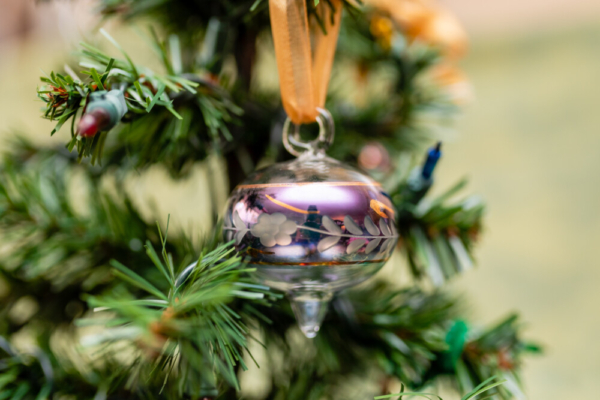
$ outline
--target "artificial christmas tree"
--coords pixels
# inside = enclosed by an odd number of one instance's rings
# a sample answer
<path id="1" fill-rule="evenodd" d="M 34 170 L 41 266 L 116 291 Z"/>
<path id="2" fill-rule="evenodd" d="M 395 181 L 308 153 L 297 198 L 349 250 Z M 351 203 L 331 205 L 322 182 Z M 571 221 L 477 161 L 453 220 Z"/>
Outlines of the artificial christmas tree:
<path id="1" fill-rule="evenodd" d="M 433 146 L 421 166 L 422 153 L 444 137 L 443 129 L 463 104 L 466 83 L 454 65 L 467 43 L 454 18 L 431 2 L 414 0 L 369 1 L 362 5 L 334 0 L 232 0 L 206 3 L 177 0 L 99 0 L 101 14 L 127 22 L 152 19 L 156 28 L 148 36 L 165 69 L 160 73 L 136 63 L 108 32 L 101 30 L 110 51 L 82 42 L 76 67 L 44 76 L 37 96 L 45 102 L 44 117 L 58 122 L 52 132 L 70 128 L 71 138 L 67 145 L 45 148 L 21 139 L 15 140 L 0 167 L 0 230 L 4 240 L 0 268 L 5 288 L 0 329 L 2 353 L 0 398 L 192 399 L 241 398 L 256 342 L 265 348 L 260 373 L 267 384 L 251 396 L 266 399 L 370 398 L 387 395 L 402 383 L 418 391 L 446 379 L 469 399 L 488 389 L 502 398 L 522 397 L 518 374 L 523 352 L 539 350 L 522 340 L 516 315 L 486 330 L 474 329 L 464 322 L 459 302 L 440 286 L 472 266 L 472 248 L 481 228 L 483 205 L 471 199 L 452 201 L 464 181 L 434 199 L 427 196 L 442 149 Z M 322 105 L 330 112 L 337 134 L 328 154 L 340 161 L 363 166 L 382 186 L 363 176 L 373 193 L 367 215 L 358 218 L 354 208 L 319 216 L 321 204 L 300 206 L 243 184 L 237 188 L 237 208 L 226 213 L 223 223 L 216 222 L 224 209 L 214 210 L 215 228 L 198 244 L 187 234 L 174 235 L 143 217 L 125 188 L 127 172 L 161 165 L 175 180 L 188 176 L 194 164 L 215 156 L 224 160 L 229 181 L 210 184 L 234 189 L 260 165 L 290 160 L 283 131 L 287 114 L 294 124 L 314 122 Z M 327 295 L 328 312 L 315 339 L 301 337 L 291 307 L 267 278 L 257 282 L 262 261 L 290 257 L 280 251 L 292 242 L 312 258 L 332 251 L 329 262 L 318 259 L 319 277 L 335 283 L 339 277 L 327 269 L 349 256 L 358 268 L 365 268 L 376 253 L 383 264 L 397 239 L 406 263 L 395 261 L 394 269 L 409 268 L 412 282 L 389 282 L 374 278 L 357 287 Z M 276 48 L 285 113 L 277 94 L 262 84 L 276 71 L 259 69 L 260 60 Z M 345 167 L 320 177 L 301 165 L 290 170 L 302 184 L 335 180 L 351 171 Z M 263 208 L 268 195 L 277 207 L 307 216 L 301 221 Z M 75 175 L 85 195 L 83 205 L 69 191 Z M 26 333 L 36 348 L 20 350 L 15 342 Z M 302 147 L 307 137 L 295 131 L 290 144 Z M 318 79 L 303 75 L 317 64 Z M 111 189 L 104 183 L 108 175 L 115 181 Z M 261 181 L 253 184 L 281 184 L 279 180 Z M 324 91 L 332 70 L 331 90 Z M 337 201 L 353 197 L 348 190 Z M 304 273 L 313 266 L 297 265 Z"/>

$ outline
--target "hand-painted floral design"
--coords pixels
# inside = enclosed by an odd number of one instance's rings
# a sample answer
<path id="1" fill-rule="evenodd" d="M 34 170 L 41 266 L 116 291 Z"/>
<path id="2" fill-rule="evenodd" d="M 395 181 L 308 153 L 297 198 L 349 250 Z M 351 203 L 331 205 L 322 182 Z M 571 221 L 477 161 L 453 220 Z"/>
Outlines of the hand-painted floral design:
<path id="1" fill-rule="evenodd" d="M 287 219 L 283 213 L 275 213 L 273 214 L 261 214 L 258 218 L 258 222 L 251 227 L 251 234 L 260 239 L 261 244 L 267 247 L 272 247 L 276 245 L 284 246 L 289 245 L 292 241 L 291 234 L 295 233 L 297 229 L 297 226 L 295 222 Z"/>
<path id="2" fill-rule="evenodd" d="M 249 229 L 240 217 L 236 210 L 232 217 L 233 227 L 226 226 L 223 228 L 237 231 L 235 235 L 236 245 L 240 244 L 248 231 L 255 237 L 259 238 L 262 245 L 266 247 L 273 247 L 277 245 L 286 246 L 292 243 L 292 235 L 298 230 L 311 231 L 323 235 L 317 246 L 318 252 L 324 252 L 339 244 L 342 238 L 348 238 L 345 251 L 348 255 L 361 251 L 366 255 L 371 254 L 378 248 L 381 255 L 392 251 L 397 241 L 398 234 L 393 220 L 386 221 L 382 217 L 377 225 L 368 214 L 363 220 L 364 229 L 353 219 L 347 215 L 343 218 L 343 223 L 338 225 L 335 221 L 328 216 L 323 216 L 321 222 L 322 229 L 304 225 L 299 225 L 295 222 L 287 219 L 285 215 L 281 213 L 268 214 L 264 213 L 258 217 L 258 221 Z"/>
<path id="3" fill-rule="evenodd" d="M 242 241 L 246 234 L 249 230 L 237 211 L 235 211 L 233 215 L 232 222 L 237 232 L 235 235 L 235 241 L 236 245 L 239 245 Z"/>

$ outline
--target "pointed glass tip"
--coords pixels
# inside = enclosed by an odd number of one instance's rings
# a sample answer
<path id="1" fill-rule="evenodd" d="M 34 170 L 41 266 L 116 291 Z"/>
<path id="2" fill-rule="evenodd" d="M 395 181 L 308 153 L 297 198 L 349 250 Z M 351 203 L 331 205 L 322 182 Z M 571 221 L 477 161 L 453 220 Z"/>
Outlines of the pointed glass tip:
<path id="1" fill-rule="evenodd" d="M 317 336 L 318 330 L 319 332 L 320 326 L 318 325 L 314 325 L 316 326 L 300 326 L 301 331 L 302 331 L 307 338 L 311 339 Z"/>
<path id="2" fill-rule="evenodd" d="M 327 312 L 329 302 L 332 298 L 332 294 L 327 292 L 292 292 L 290 296 L 291 305 L 297 320 L 299 327 L 306 337 L 311 339 L 315 337 L 320 329 L 321 324 Z"/>

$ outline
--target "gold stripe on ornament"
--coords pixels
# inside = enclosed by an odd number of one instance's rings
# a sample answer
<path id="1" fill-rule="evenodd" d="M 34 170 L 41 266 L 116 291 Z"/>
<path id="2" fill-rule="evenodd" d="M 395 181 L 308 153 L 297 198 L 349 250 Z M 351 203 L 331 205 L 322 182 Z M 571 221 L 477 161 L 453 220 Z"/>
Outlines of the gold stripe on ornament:
<path id="1" fill-rule="evenodd" d="M 287 204 L 281 201 L 277 200 L 269 195 L 266 195 L 267 199 L 268 199 L 272 202 L 280 206 L 288 209 L 292 211 L 304 214 L 318 214 L 321 212 L 317 210 L 315 211 L 311 211 L 303 210 Z"/>
<path id="2" fill-rule="evenodd" d="M 358 186 L 372 186 L 379 187 L 382 185 L 376 182 L 301 182 L 297 183 L 272 183 L 256 184 L 238 185 L 235 189 L 247 189 L 270 188 L 296 187 L 303 186 L 312 185 L 328 187 Z"/>

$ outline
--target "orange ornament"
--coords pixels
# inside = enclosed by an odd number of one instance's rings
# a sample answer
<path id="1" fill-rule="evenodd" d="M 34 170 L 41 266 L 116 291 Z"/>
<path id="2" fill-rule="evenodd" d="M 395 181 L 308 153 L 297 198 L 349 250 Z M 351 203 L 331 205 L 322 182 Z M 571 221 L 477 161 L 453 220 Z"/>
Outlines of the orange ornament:
<path id="1" fill-rule="evenodd" d="M 456 17 L 433 1 L 421 0 L 364 0 L 366 4 L 390 16 L 392 20 L 400 26 L 410 41 L 419 40 L 439 47 L 446 56 L 453 58 L 457 58 L 465 54 L 468 46 L 468 40 L 466 32 Z"/>
<path id="2" fill-rule="evenodd" d="M 413 27 L 414 37 L 437 46 L 450 58 L 458 58 L 466 54 L 468 43 L 468 38 L 466 32 L 456 17 L 451 13 L 440 8 L 432 9 L 429 18 L 424 19 L 423 23 Z"/>

